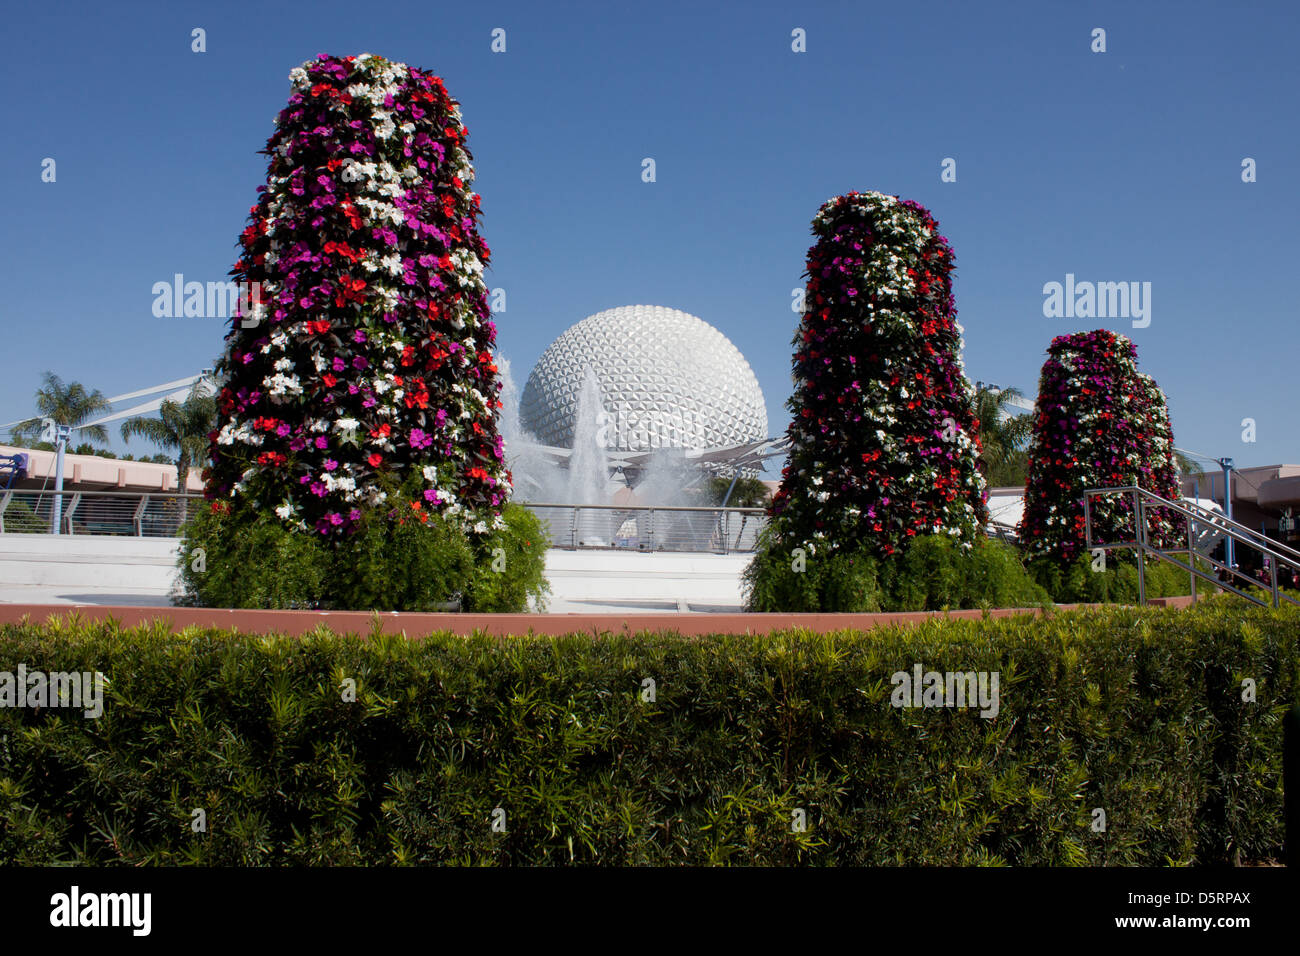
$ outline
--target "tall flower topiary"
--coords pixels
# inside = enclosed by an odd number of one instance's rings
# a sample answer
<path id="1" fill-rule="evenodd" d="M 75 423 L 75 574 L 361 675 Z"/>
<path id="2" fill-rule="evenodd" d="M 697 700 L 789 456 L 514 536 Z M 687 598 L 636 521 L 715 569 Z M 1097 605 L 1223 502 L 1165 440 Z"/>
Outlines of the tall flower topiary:
<path id="1" fill-rule="evenodd" d="M 341 58 L 323 55 L 291 71 L 292 93 L 264 150 L 270 158 L 266 184 L 240 240 L 242 255 L 231 274 L 248 289 L 260 289 L 260 306 L 233 321 L 220 367 L 219 420 L 211 438 L 207 493 L 219 509 L 243 503 L 254 513 L 274 512 L 286 527 L 338 542 L 355 530 L 368 509 L 390 508 L 400 490 L 408 518 L 440 513 L 473 537 L 503 527 L 501 509 L 511 492 L 497 422 L 499 384 L 491 351 L 496 337 L 482 275 L 490 252 L 477 231 L 481 200 L 470 188 L 474 175 L 459 108 L 437 76 L 371 55 Z"/>
<path id="2" fill-rule="evenodd" d="M 978 538 L 987 519 L 972 390 L 960 358 L 962 342 L 951 290 L 952 252 L 933 217 L 921 205 L 876 192 L 852 193 L 824 203 L 811 224 L 816 241 L 808 253 L 804 313 L 794 340 L 795 392 L 786 405 L 792 414 L 789 460 L 772 506 L 771 543 L 782 550 L 802 547 L 814 553 L 848 548 L 881 558 L 900 552 L 918 535 L 943 534 L 968 545 Z"/>
<path id="3" fill-rule="evenodd" d="M 1057 337 L 1052 341 L 1040 378 L 1023 515 L 1019 533 L 1023 548 L 1033 558 L 1047 558 L 1064 564 L 1074 561 L 1086 548 L 1083 494 L 1086 489 L 1134 485 L 1175 501 L 1179 493 L 1172 432 L 1165 397 L 1152 378 L 1138 371 L 1136 349 L 1130 339 L 1105 329 Z M 1093 498 L 1092 513 L 1095 540 L 1104 543 L 1133 539 L 1133 497 L 1113 495 Z M 1172 516 L 1159 509 L 1151 510 L 1147 531 L 1151 543 L 1172 548 L 1179 532 Z"/>

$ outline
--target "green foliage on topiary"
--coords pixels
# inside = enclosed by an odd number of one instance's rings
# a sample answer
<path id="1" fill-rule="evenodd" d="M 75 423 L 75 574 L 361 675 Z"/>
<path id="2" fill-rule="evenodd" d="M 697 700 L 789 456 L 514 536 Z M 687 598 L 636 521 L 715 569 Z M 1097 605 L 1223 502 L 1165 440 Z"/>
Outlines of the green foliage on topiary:
<path id="1" fill-rule="evenodd" d="M 810 611 L 853 612 L 937 610 L 988 607 L 1037 607 L 1049 601 L 1048 594 L 1029 577 L 1015 549 L 1000 541 L 981 539 L 968 549 L 944 534 L 916 537 L 905 552 L 883 560 L 858 551 L 841 550 L 821 555 L 780 552 L 764 541 L 743 576 L 749 611 Z"/>
<path id="2" fill-rule="evenodd" d="M 537 518 L 522 505 L 510 504 L 503 511 L 504 527 L 472 540 L 455 524 L 399 495 L 392 498 L 390 509 L 367 513 L 342 549 L 324 540 L 294 531 L 267 514 L 232 514 L 218 510 L 201 512 L 184 528 L 185 544 L 180 553 L 182 604 L 220 607 L 358 609 L 419 611 L 446 610 L 448 604 L 483 612 L 521 612 L 529 609 L 529 601 L 542 608 L 549 586 L 543 574 L 547 537 Z"/>
<path id="3" fill-rule="evenodd" d="M 187 571 L 186 600 L 226 605 L 428 610 L 452 601 L 481 610 L 521 610 L 544 591 L 542 550 L 515 540 L 542 541 L 527 517 L 505 518 L 511 487 L 498 420 L 500 382 L 493 352 L 497 335 L 482 274 L 491 253 L 479 233 L 480 203 L 459 106 L 433 74 L 366 54 L 356 57 L 321 56 L 291 72 L 292 92 L 267 145 L 267 179 L 240 240 L 241 256 L 231 273 L 242 287 L 217 372 L 216 423 L 209 433 L 205 494 L 224 514 L 193 527 L 191 546 L 212 545 L 210 565 L 225 562 L 221 572 Z M 506 552 L 509 570 L 492 570 L 497 552 Z M 230 568 L 230 554 L 246 563 Z"/>
<path id="4" fill-rule="evenodd" d="M 1081 554 L 1070 564 L 1063 564 L 1053 556 L 1031 557 L 1025 564 L 1032 578 L 1048 592 L 1056 603 L 1114 603 L 1137 604 L 1139 599 L 1138 572 L 1135 558 L 1131 554 L 1113 551 L 1108 553 L 1104 570 L 1093 570 L 1093 557 L 1089 554 Z M 1145 562 L 1145 594 L 1147 598 L 1179 596 L 1190 594 L 1189 574 L 1165 562 L 1150 559 Z M 1198 580 L 1198 589 L 1202 594 L 1214 589 L 1213 585 Z"/>
<path id="5" fill-rule="evenodd" d="M 0 627 L 0 671 L 101 672 L 109 678 L 99 719 L 56 707 L 0 707 L 0 865 L 381 865 L 385 864 L 610 865 L 1214 865 L 1279 861 L 1284 843 L 1280 718 L 1300 693 L 1299 610 L 1268 611 L 1219 597 L 1191 610 L 1109 608 L 1000 619 L 947 621 L 820 635 L 801 631 L 685 638 L 672 632 L 498 638 L 456 635 L 340 637 L 323 632 L 291 638 L 60 619 Z M 985 719 L 977 709 L 893 707 L 894 679 L 919 665 L 927 672 L 1000 673 L 997 715 Z M 1257 681 L 1257 701 L 1242 705 L 1241 676 Z M 194 808 L 207 811 L 207 832 L 190 829 Z M 806 810 L 807 831 L 791 832 L 795 808 Z M 1106 808 L 1108 829 L 1092 830 L 1095 807 Z M 642 700 L 642 680 L 654 677 L 656 700 Z M 497 807 L 506 813 L 504 833 L 490 827 Z M 340 692 L 350 677 L 356 700 Z"/>
<path id="6" fill-rule="evenodd" d="M 326 593 L 330 559 L 327 545 L 319 539 L 290 531 L 272 514 L 233 514 L 226 510 L 202 509 L 181 530 L 183 541 L 178 561 L 182 593 L 178 603 L 194 606 L 285 609 L 321 607 Z"/>
<path id="7" fill-rule="evenodd" d="M 872 191 L 828 199 L 813 219 L 814 244 L 808 252 L 803 314 L 794 342 L 789 459 L 771 506 L 772 543 L 779 550 L 815 546 L 819 553 L 843 549 L 884 558 L 905 550 L 916 535 L 947 533 L 969 545 L 981 536 L 988 517 L 978 460 L 980 450 L 974 406 L 975 393 L 961 365 L 961 335 L 952 294 L 953 252 L 930 213 L 915 202 Z"/>
<path id="8" fill-rule="evenodd" d="M 741 575 L 747 610 L 761 612 L 821 612 L 826 611 L 869 612 L 881 610 L 875 559 L 863 550 L 842 549 L 817 556 L 802 548 L 783 550 L 776 545 L 771 525 L 761 531 L 754 556 Z"/>
<path id="9" fill-rule="evenodd" d="M 549 536 L 541 520 L 531 511 L 519 504 L 511 503 L 503 508 L 504 528 L 495 531 L 480 543 L 463 604 L 463 610 L 482 612 L 518 612 L 544 610 L 551 588 L 545 576 L 545 554 L 549 544 Z"/>
<path id="10" fill-rule="evenodd" d="M 1085 490 L 1133 485 L 1172 501 L 1180 496 L 1167 401 L 1153 379 L 1138 371 L 1135 344 L 1124 336 L 1102 329 L 1054 338 L 1040 376 L 1020 534 L 1021 547 L 1036 560 L 1056 560 L 1065 570 L 1086 548 L 1084 494 Z M 1093 541 L 1110 544 L 1134 540 L 1133 497 L 1125 495 L 1095 496 L 1090 506 Z M 1160 548 L 1177 547 L 1181 523 L 1164 508 L 1145 508 L 1147 541 Z"/>
<path id="11" fill-rule="evenodd" d="M 946 536 L 925 536 L 915 540 L 900 560 L 882 563 L 879 574 L 881 587 L 887 595 L 882 609 L 891 611 L 961 609 L 1000 607 L 1037 607 L 1049 602 L 1048 594 L 1031 580 L 1014 549 L 1000 541 L 985 539 L 967 550 Z"/>

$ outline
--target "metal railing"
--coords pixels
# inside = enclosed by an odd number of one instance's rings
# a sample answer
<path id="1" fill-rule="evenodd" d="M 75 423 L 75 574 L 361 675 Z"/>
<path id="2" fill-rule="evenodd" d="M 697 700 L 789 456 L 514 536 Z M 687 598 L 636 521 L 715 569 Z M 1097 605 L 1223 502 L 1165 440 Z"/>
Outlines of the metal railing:
<path id="1" fill-rule="evenodd" d="M 1280 566 L 1288 567 L 1296 574 L 1300 574 L 1300 552 L 1270 538 L 1258 531 L 1189 502 L 1173 502 L 1135 485 L 1085 490 L 1084 497 L 1085 540 L 1088 551 L 1133 548 L 1137 556 L 1139 602 L 1145 604 L 1145 558 L 1152 557 L 1171 564 L 1189 573 L 1192 599 L 1196 600 L 1196 580 L 1203 580 L 1261 606 L 1267 606 L 1268 602 L 1228 582 L 1239 579 L 1251 586 L 1260 586 L 1261 582 L 1239 568 L 1219 561 L 1196 549 L 1197 526 L 1230 539 L 1248 549 L 1259 553 L 1263 567 L 1268 568 L 1272 606 L 1277 608 L 1283 600 L 1298 606 L 1300 602 L 1280 590 L 1278 574 Z M 1104 495 L 1132 495 L 1135 538 L 1129 541 L 1102 543 L 1093 541 L 1092 498 Z M 1170 512 L 1183 518 L 1186 526 L 1186 547 L 1158 548 L 1148 540 L 1148 516 L 1151 509 Z M 1201 560 L 1226 576 L 1226 580 L 1195 565 Z M 1179 560 L 1176 554 L 1187 554 L 1187 562 Z"/>
<path id="2" fill-rule="evenodd" d="M 753 552 L 758 535 L 767 523 L 766 509 L 674 506 L 634 507 L 611 505 L 584 505 L 541 503 L 526 503 L 526 507 L 538 516 L 550 534 L 553 547 L 568 549 L 594 548 L 645 551 L 710 552 L 725 554 Z"/>
<path id="3" fill-rule="evenodd" d="M 551 535 L 553 547 L 569 549 L 593 548 L 647 551 L 742 553 L 753 552 L 759 532 L 767 525 L 766 510 L 759 508 L 677 507 L 634 507 L 537 503 L 524 503 L 542 522 Z M 200 494 L 64 491 L 62 495 L 61 534 L 166 537 L 177 535 L 182 524 L 206 504 Z M 53 531 L 55 491 L 14 490 L 0 494 L 0 533 L 49 533 Z"/>
<path id="4" fill-rule="evenodd" d="M 204 496 L 196 494 L 89 491 L 8 490 L 0 498 L 0 533 L 50 533 L 54 532 L 55 500 L 61 497 L 59 534 L 102 535 L 148 537 L 171 537 L 176 535 L 182 524 L 202 506 Z"/>

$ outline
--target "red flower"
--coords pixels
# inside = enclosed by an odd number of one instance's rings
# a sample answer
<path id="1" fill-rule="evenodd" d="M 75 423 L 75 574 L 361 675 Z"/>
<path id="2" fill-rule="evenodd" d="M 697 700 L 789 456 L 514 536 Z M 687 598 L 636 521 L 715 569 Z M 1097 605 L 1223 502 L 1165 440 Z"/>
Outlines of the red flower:
<path id="1" fill-rule="evenodd" d="M 368 456 L 367 461 L 371 467 L 378 467 L 382 462 L 382 456 L 377 453 L 373 453 Z"/>

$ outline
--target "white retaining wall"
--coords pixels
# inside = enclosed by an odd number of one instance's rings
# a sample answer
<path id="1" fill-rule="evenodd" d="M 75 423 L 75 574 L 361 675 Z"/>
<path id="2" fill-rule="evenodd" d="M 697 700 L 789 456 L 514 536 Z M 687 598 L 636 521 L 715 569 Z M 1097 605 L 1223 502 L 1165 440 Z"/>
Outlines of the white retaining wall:
<path id="1" fill-rule="evenodd" d="M 180 541 L 175 538 L 162 538 L 0 533 L 0 585 L 35 585 L 64 588 L 113 588 L 156 591 L 166 595 L 176 578 Z"/>

